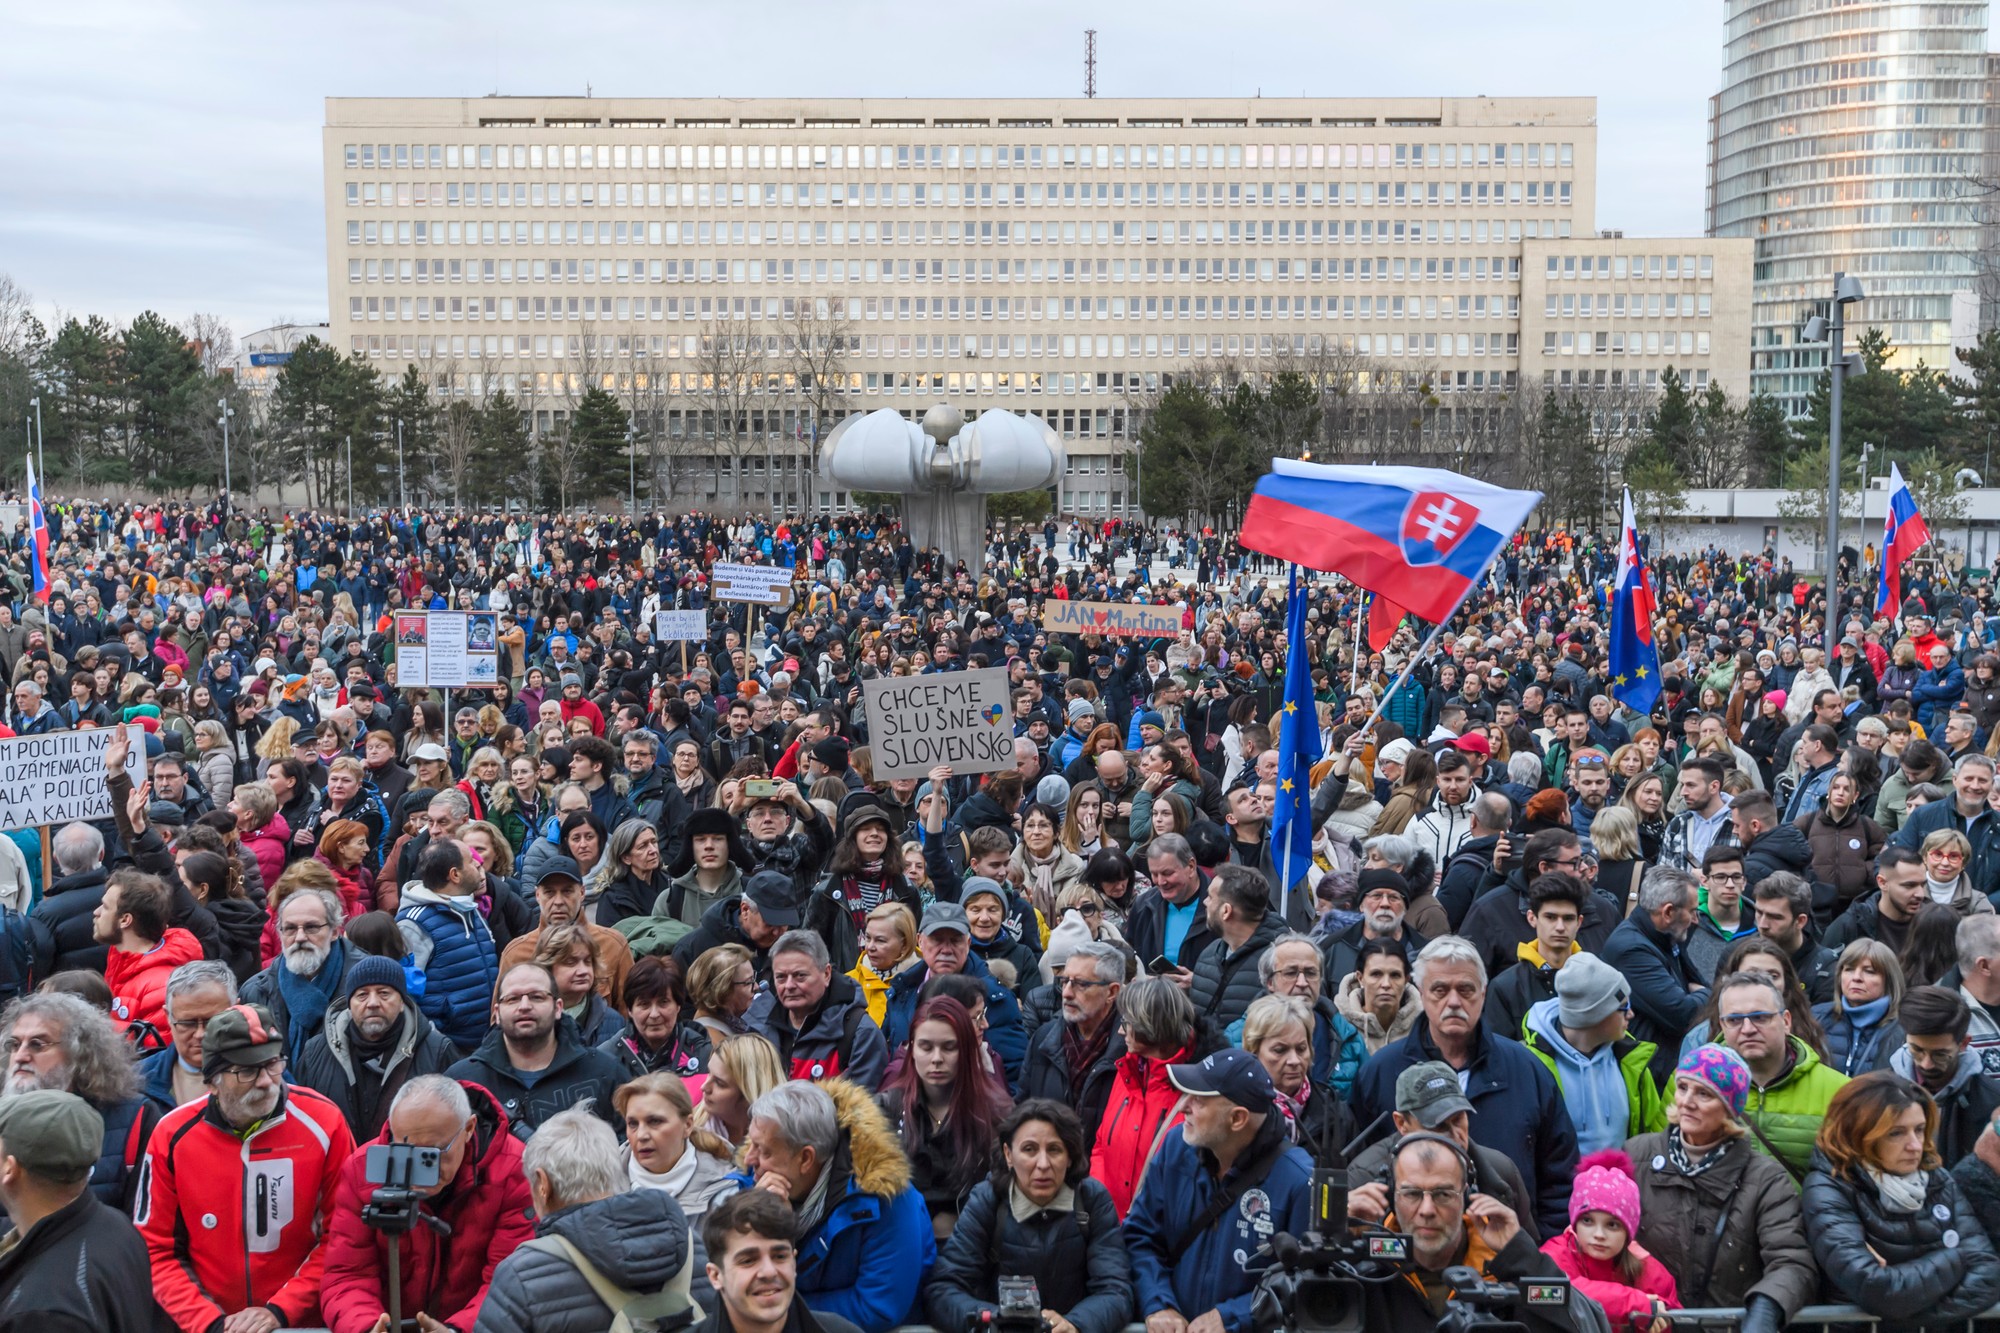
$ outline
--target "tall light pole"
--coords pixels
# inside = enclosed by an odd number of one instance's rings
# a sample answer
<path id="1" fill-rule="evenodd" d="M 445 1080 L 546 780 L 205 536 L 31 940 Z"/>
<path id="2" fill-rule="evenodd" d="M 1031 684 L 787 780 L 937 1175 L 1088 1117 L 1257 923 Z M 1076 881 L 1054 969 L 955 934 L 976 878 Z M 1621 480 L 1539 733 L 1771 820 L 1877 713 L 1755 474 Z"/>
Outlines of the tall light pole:
<path id="1" fill-rule="evenodd" d="M 1830 397 L 1829 402 L 1829 466 L 1827 496 L 1826 599 L 1827 628 L 1829 635 L 1838 611 L 1837 579 L 1843 380 L 1852 370 L 1844 351 L 1844 307 L 1863 299 L 1864 294 L 1859 282 L 1844 272 L 1835 272 L 1830 316 L 1813 316 L 1802 331 L 1801 342 L 1809 343 L 1829 342 Z"/>
<path id="2" fill-rule="evenodd" d="M 628 418 L 626 437 L 628 456 L 628 481 L 629 497 L 628 506 L 629 512 L 636 520 L 636 467 L 635 430 L 632 421 Z"/>
<path id="3" fill-rule="evenodd" d="M 44 441 L 41 398 L 36 396 L 30 399 L 30 405 L 34 408 L 35 450 L 37 475 L 43 485 L 47 486 L 47 478 L 44 451 Z"/>
<path id="4" fill-rule="evenodd" d="M 407 512 L 407 495 L 405 483 L 403 433 L 403 423 L 400 417 L 396 417 L 396 432 L 398 460 L 399 506 Z"/>
<path id="5" fill-rule="evenodd" d="M 224 468 L 225 472 L 223 494 L 225 516 L 231 503 L 231 465 L 229 424 L 234 412 L 226 397 L 218 399 L 218 407 L 221 413 L 219 420 L 223 435 Z"/>

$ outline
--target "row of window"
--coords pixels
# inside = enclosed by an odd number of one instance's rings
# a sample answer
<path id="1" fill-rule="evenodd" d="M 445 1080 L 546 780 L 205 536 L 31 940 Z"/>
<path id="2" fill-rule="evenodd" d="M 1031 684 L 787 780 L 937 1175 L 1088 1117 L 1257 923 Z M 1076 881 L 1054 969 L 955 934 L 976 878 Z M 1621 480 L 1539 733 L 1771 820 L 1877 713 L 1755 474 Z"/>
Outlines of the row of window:
<path id="1" fill-rule="evenodd" d="M 1519 296 L 1410 296 L 1310 297 L 1302 296 L 1145 298 L 1132 296 L 1036 299 L 1032 300 L 933 298 L 928 318 L 990 321 L 1085 322 L 1121 320 L 1206 320 L 1414 318 L 1476 320 L 1519 320 Z M 565 320 L 643 322 L 780 318 L 777 298 L 735 300 L 733 309 L 728 299 L 662 298 L 557 297 L 349 297 L 351 322 L 561 322 Z M 890 298 L 862 300 L 851 298 L 835 310 L 852 321 L 926 319 L 925 301 Z"/>
<path id="2" fill-rule="evenodd" d="M 1518 335 L 1459 335 L 1414 332 L 1344 335 L 1297 334 L 1161 335 L 1084 339 L 1072 353 L 1049 347 L 1043 356 L 1091 357 L 1132 357 L 1161 358 L 1320 355 L 1331 345 L 1344 345 L 1346 352 L 1375 357 L 1519 357 Z M 909 386 L 954 392 L 1091 394 L 1091 372 L 952 370 L 848 371 L 848 392 L 907 391 Z M 526 360 L 534 356 L 529 339 L 504 336 L 355 335 L 349 341 L 354 355 L 407 361 Z M 603 372 L 607 388 L 645 388 L 656 380 L 669 393 L 694 393 L 714 371 Z M 577 372 L 520 372 L 519 379 L 537 395 L 580 391 L 584 382 Z M 750 390 L 774 395 L 800 392 L 794 377 L 779 371 L 747 371 Z M 554 350 L 547 355 L 582 357 L 581 340 L 571 336 L 569 352 Z M 654 360 L 675 360 L 664 348 L 650 354 Z M 1097 390 L 1108 392 L 1099 373 Z"/>
<path id="3" fill-rule="evenodd" d="M 1346 221 L 1252 219 L 1208 222 L 962 222 L 848 222 L 779 223 L 602 221 L 598 222 L 347 222 L 348 245 L 484 246 L 553 245 L 563 246 L 824 245 L 899 244 L 1027 245 L 1260 244 L 1307 242 L 1316 244 L 1479 243 L 1511 239 L 1569 236 L 1570 221 L 1485 219 L 1459 222 L 1414 219 Z M 1686 276 L 1695 274 L 1691 255 Z"/>
<path id="4" fill-rule="evenodd" d="M 1096 259 L 1003 260 L 731 260 L 727 258 L 642 261 L 349 259 L 349 283 L 486 283 L 571 282 L 758 283 L 844 281 L 980 282 L 1049 283 L 1099 282 L 1371 281 L 1518 282 L 1521 273 L 1519 257 L 1311 259 L 1301 256 L 1276 259 L 1198 258 L 1176 260 Z"/>
<path id="5" fill-rule="evenodd" d="M 1619 387 L 1627 381 L 1620 378 L 1628 373 L 1617 369 L 1607 371 L 1603 369 L 1562 370 L 1544 369 L 1543 384 L 1545 388 L 1594 388 Z M 1692 386 L 1697 393 L 1707 391 L 1710 379 L 1710 370 L 1697 368 L 1693 373 Z M 1650 390 L 1658 390 L 1660 382 L 1660 371 L 1656 368 L 1643 371 L 1644 387 Z M 1635 388 L 1641 383 L 1641 370 L 1629 371 L 1629 384 Z M 1688 378 L 1683 370 L 1682 379 Z"/>
<path id="6" fill-rule="evenodd" d="M 1704 355 L 1710 354 L 1711 341 L 1709 332 L 1668 332 L 1629 330 L 1600 331 L 1593 332 L 1544 331 L 1542 352 L 1545 356 L 1636 355 L 1675 355 Z"/>
<path id="7" fill-rule="evenodd" d="M 915 169 L 1037 169 L 1058 167 L 1220 169 L 1232 167 L 1348 166 L 1424 168 L 1573 166 L 1573 143 L 1483 143 L 1308 144 L 898 144 L 894 145 L 688 144 L 605 145 L 477 144 L 344 144 L 342 158 L 346 169 L 655 169 L 842 169 L 852 167 Z"/>
<path id="8" fill-rule="evenodd" d="M 1631 315 L 1655 318 L 1708 318 L 1711 313 L 1711 295 L 1706 293 L 1685 295 L 1634 292 L 1629 294 Z M 1599 293 L 1580 296 L 1548 294 L 1545 298 L 1545 318 L 1581 318 L 1626 317 L 1628 298 L 1627 293 Z"/>
<path id="9" fill-rule="evenodd" d="M 1000 207 L 1069 204 L 1082 207 L 1297 205 L 1360 206 L 1422 204 L 1448 206 L 1506 203 L 1552 206 L 1572 200 L 1572 182 L 1555 180 L 1391 182 L 1274 181 L 1182 184 L 1128 182 L 1034 182 L 998 185 L 951 182 L 931 185 L 884 182 L 659 184 L 596 181 L 577 184 L 359 181 L 344 182 L 344 200 L 349 207 L 539 208 L 686 207 Z"/>
<path id="10" fill-rule="evenodd" d="M 1628 277 L 1676 280 L 1713 278 L 1714 260 L 1713 255 L 1641 255 L 1546 256 L 1546 277 L 1550 280 L 1622 280 Z"/>

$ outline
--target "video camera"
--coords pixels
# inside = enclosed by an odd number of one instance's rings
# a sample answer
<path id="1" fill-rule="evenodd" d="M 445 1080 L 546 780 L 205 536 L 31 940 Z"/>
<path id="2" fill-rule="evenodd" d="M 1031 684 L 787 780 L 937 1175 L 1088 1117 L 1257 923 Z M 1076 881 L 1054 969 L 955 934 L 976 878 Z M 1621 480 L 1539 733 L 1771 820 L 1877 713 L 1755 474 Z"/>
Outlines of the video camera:
<path id="1" fill-rule="evenodd" d="M 1356 1228 L 1348 1218 L 1348 1173 L 1344 1163 L 1387 1119 L 1386 1112 L 1339 1152 L 1340 1166 L 1317 1167 L 1312 1175 L 1313 1225 L 1303 1240 L 1281 1232 L 1268 1244 L 1274 1262 L 1253 1294 L 1252 1321 L 1260 1333 L 1365 1333 L 1368 1286 L 1402 1281 L 1413 1269 L 1409 1236 L 1380 1227 Z M 1488 1280 L 1470 1266 L 1454 1266 L 1443 1274 L 1455 1297 L 1435 1326 L 1440 1333 L 1529 1333 L 1524 1324 L 1506 1317 L 1525 1307 L 1565 1308 L 1571 1290 L 1568 1278 L 1546 1278 L 1515 1284 Z"/>
<path id="2" fill-rule="evenodd" d="M 995 1309 L 982 1311 L 970 1321 L 970 1333 L 1042 1333 L 1046 1326 L 1037 1281 L 1031 1277 L 1002 1275 L 997 1278 Z"/>

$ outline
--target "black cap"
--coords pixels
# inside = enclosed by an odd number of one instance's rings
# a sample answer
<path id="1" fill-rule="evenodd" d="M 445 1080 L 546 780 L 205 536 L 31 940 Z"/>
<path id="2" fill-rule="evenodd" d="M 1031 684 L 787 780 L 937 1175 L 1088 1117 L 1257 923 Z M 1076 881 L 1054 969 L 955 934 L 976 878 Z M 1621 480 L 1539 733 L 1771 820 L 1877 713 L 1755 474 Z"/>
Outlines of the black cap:
<path id="1" fill-rule="evenodd" d="M 581 884 L 583 879 L 582 873 L 576 862 L 568 856 L 559 855 L 547 859 L 543 864 L 535 882 L 536 888 L 553 879 L 566 879 Z"/>
<path id="2" fill-rule="evenodd" d="M 798 892 L 792 878 L 780 871 L 764 870 L 750 876 L 744 887 L 744 896 L 749 899 L 768 925 L 783 928 L 796 927 L 802 922 L 802 913 Z"/>

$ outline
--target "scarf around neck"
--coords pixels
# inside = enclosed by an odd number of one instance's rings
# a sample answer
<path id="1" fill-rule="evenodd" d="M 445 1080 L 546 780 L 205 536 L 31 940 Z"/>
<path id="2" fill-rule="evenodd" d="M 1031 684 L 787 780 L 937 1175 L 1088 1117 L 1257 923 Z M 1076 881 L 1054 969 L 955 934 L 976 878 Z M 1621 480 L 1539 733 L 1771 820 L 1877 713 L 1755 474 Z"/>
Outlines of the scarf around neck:
<path id="1" fill-rule="evenodd" d="M 1923 1170 L 1904 1175 L 1887 1174 L 1873 1166 L 1864 1166 L 1864 1171 L 1876 1187 L 1883 1206 L 1891 1212 L 1914 1214 L 1922 1205 L 1926 1197 L 1930 1173 Z"/>
<path id="2" fill-rule="evenodd" d="M 1680 1128 L 1671 1125 L 1667 1132 L 1668 1158 L 1676 1170 L 1685 1177 L 1692 1178 L 1706 1172 L 1723 1160 L 1733 1140 L 1726 1137 L 1697 1156 L 1684 1140 Z"/>
<path id="3" fill-rule="evenodd" d="M 311 978 L 301 977 L 291 971 L 280 956 L 277 968 L 279 990 L 286 1006 L 286 1057 L 289 1065 L 297 1065 L 307 1044 L 323 1025 L 328 1009 L 345 975 L 345 940 L 336 939 L 318 972 Z"/>

